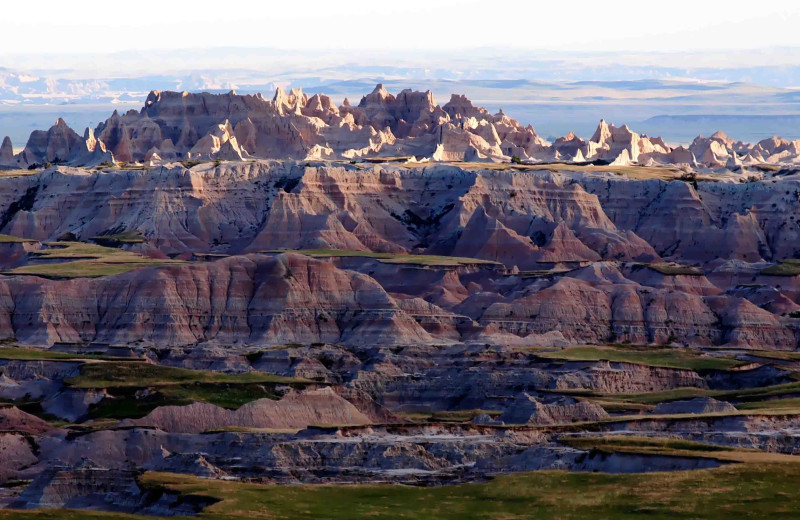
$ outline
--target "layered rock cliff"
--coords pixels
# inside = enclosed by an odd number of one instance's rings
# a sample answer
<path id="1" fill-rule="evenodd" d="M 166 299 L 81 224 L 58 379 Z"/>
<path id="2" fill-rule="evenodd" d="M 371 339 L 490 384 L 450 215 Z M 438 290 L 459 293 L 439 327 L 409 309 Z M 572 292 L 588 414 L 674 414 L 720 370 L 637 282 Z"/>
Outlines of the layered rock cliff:
<path id="1" fill-rule="evenodd" d="M 0 322 L 3 336 L 41 345 L 61 341 L 186 345 L 205 342 L 248 345 L 316 342 L 426 344 L 457 341 L 521 344 L 605 343 L 611 341 L 695 345 L 744 345 L 793 350 L 797 340 L 796 310 L 800 310 L 800 283 L 795 276 L 776 276 L 766 267 L 796 256 L 798 184 L 792 176 L 747 184 L 626 179 L 615 175 L 568 172 L 467 170 L 444 166 L 411 169 L 389 166 L 308 166 L 296 163 L 232 162 L 214 165 L 100 172 L 63 168 L 34 175 L 0 179 L 0 232 L 43 242 L 59 239 L 90 241 L 111 233 L 132 233 L 141 239 L 120 246 L 156 258 L 176 257 L 185 263 L 134 270 L 125 274 L 78 280 L 45 279 L 8 273 L 0 278 Z M 10 244 L 1 260 L 6 268 L 42 262 L 36 243 Z M 306 254 L 277 254 L 276 250 L 313 250 Z"/>

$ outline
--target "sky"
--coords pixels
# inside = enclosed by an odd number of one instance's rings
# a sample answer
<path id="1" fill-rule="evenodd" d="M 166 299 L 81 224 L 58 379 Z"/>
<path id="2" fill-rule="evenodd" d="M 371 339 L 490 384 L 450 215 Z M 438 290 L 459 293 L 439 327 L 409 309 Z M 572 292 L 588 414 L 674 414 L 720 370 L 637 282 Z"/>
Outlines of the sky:
<path id="1" fill-rule="evenodd" d="M 513 114 L 550 133 L 565 130 L 552 125 L 567 118 L 570 129 L 590 128 L 602 116 L 638 123 L 660 115 L 678 116 L 748 114 L 761 116 L 800 115 L 800 0 L 674 0 L 652 1 L 616 0 L 305 0 L 298 2 L 263 0 L 151 0 L 147 2 L 31 0 L 3 3 L 0 25 L 0 134 L 18 131 L 14 142 L 23 142 L 30 129 L 44 127 L 69 104 L 71 121 L 78 128 L 95 124 L 112 107 L 126 103 L 137 106 L 150 89 L 272 92 L 277 85 L 344 95 L 361 95 L 378 82 L 393 82 L 394 88 L 431 89 L 444 96 L 470 88 L 486 89 L 472 94 L 492 109 L 518 101 Z M 557 104 L 564 82 L 620 81 L 605 91 L 598 86 Z M 748 94 L 714 96 L 709 83 L 747 85 Z M 697 83 L 689 93 L 674 92 L 659 81 Z M 780 128 L 767 125 L 767 131 L 787 135 L 798 127 L 793 119 Z M 504 80 L 532 80 L 513 96 Z M 576 115 L 569 120 L 563 112 L 564 103 L 573 106 Z M 554 105 L 552 116 L 538 104 Z M 648 101 L 630 104 L 631 97 L 643 97 Z M 716 129 L 716 120 L 698 132 Z M 669 104 L 650 102 L 668 96 Z"/>
<path id="2" fill-rule="evenodd" d="M 671 0 L 660 2 L 573 0 L 566 2 L 519 0 L 407 0 L 392 2 L 369 0 L 307 0 L 296 3 L 263 0 L 207 1 L 98 2 L 53 0 L 4 3 L 0 39 L 0 66 L 12 56 L 74 53 L 78 54 L 222 47 L 266 47 L 297 50 L 340 49 L 366 51 L 437 50 L 456 51 L 480 47 L 572 51 L 674 52 L 704 50 L 730 51 L 774 47 L 800 47 L 800 3 L 796 0 L 772 0 L 764 3 L 747 0 Z"/>

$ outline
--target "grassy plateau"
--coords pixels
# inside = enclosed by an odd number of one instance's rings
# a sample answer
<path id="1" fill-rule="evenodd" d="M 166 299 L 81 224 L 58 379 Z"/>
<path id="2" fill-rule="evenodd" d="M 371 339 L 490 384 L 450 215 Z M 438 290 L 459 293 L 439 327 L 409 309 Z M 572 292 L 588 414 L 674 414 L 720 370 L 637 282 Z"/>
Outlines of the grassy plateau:
<path id="1" fill-rule="evenodd" d="M 88 278 L 122 274 L 138 268 L 183 263 L 177 260 L 154 259 L 132 252 L 110 247 L 80 242 L 51 242 L 46 244 L 46 248 L 31 254 L 38 262 L 8 270 L 2 273 L 8 275 L 31 275 L 52 278 Z"/>
<path id="2" fill-rule="evenodd" d="M 5 234 L 0 234 L 0 243 L 33 243 L 37 242 L 36 240 L 23 238 Z"/>
<path id="3" fill-rule="evenodd" d="M 744 363 L 728 357 L 711 357 L 702 352 L 679 348 L 629 345 L 609 345 L 607 346 L 572 346 L 557 350 L 544 350 L 536 352 L 537 356 L 554 360 L 595 361 L 603 360 L 615 362 L 624 362 L 659 367 L 694 370 L 707 370 L 711 369 L 724 370 L 731 369 Z"/>

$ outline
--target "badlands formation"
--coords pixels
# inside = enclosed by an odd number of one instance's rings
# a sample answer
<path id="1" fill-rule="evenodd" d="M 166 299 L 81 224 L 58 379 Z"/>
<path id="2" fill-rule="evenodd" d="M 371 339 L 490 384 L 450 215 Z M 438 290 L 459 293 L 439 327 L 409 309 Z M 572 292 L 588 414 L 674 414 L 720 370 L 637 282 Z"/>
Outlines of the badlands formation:
<path id="1" fill-rule="evenodd" d="M 61 119 L 47 131 L 34 131 L 22 151 L 15 155 L 11 141 L 6 137 L 0 149 L 0 168 L 24 168 L 60 163 L 76 166 L 95 166 L 102 163 L 131 162 L 152 166 L 178 160 L 242 160 L 247 158 L 317 160 L 405 157 L 418 161 L 460 161 L 507 162 L 513 158 L 532 163 L 553 162 L 581 163 L 590 162 L 615 165 L 681 165 L 692 168 L 737 170 L 746 165 L 800 163 L 800 142 L 773 137 L 752 145 L 733 140 L 720 131 L 708 138 L 698 137 L 688 146 L 669 147 L 661 138 L 637 134 L 626 126 L 617 127 L 602 120 L 593 136 L 587 141 L 571 133 L 548 144 L 530 125 L 524 126 L 502 112 L 491 114 L 462 95 L 453 95 L 445 105 L 438 105 L 432 93 L 403 90 L 396 97 L 379 84 L 354 107 L 346 98 L 338 108 L 331 98 L 320 93 L 310 97 L 297 88 L 287 93 L 279 87 L 271 101 L 259 94 L 251 95 L 151 91 L 141 111 L 132 110 L 120 116 L 117 112 L 95 129 L 86 128 L 82 138 Z"/>
<path id="2" fill-rule="evenodd" d="M 394 97 L 379 86 L 357 104 L 336 106 L 327 96 L 278 91 L 274 97 L 152 92 L 141 111 L 115 115 L 81 137 L 60 120 L 48 131 L 35 131 L 20 154 L 5 139 L 0 155 L 0 354 L 0 505 L 13 508 L 82 508 L 164 516 L 206 514 L 221 506 L 210 490 L 222 481 L 230 493 L 249 483 L 398 483 L 435 486 L 545 469 L 615 473 L 711 469 L 710 476 L 749 470 L 757 457 L 790 465 L 800 450 L 800 221 L 800 144 L 775 138 L 750 146 L 718 133 L 681 148 L 603 122 L 587 142 L 572 134 L 550 144 L 503 113 L 492 115 L 458 95 L 439 107 L 430 93 L 403 91 Z M 201 477 L 194 492 L 151 484 L 165 474 Z"/>

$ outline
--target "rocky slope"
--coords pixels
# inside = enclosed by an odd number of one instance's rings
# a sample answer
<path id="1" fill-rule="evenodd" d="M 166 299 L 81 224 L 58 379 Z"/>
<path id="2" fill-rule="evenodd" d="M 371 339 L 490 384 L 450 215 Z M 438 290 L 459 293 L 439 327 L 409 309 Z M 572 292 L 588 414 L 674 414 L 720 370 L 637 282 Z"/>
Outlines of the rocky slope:
<path id="1" fill-rule="evenodd" d="M 330 387 L 316 390 L 310 390 L 299 393 L 291 393 L 277 401 L 263 399 L 251 402 L 234 411 L 230 411 L 212 404 L 196 403 L 185 406 L 171 406 L 159 407 L 145 417 L 128 421 L 131 425 L 156 427 L 161 430 L 180 433 L 196 433 L 233 427 L 273 429 L 279 430 L 300 429 L 313 424 L 357 425 L 370 424 L 371 420 L 351 403 L 339 396 Z"/>

